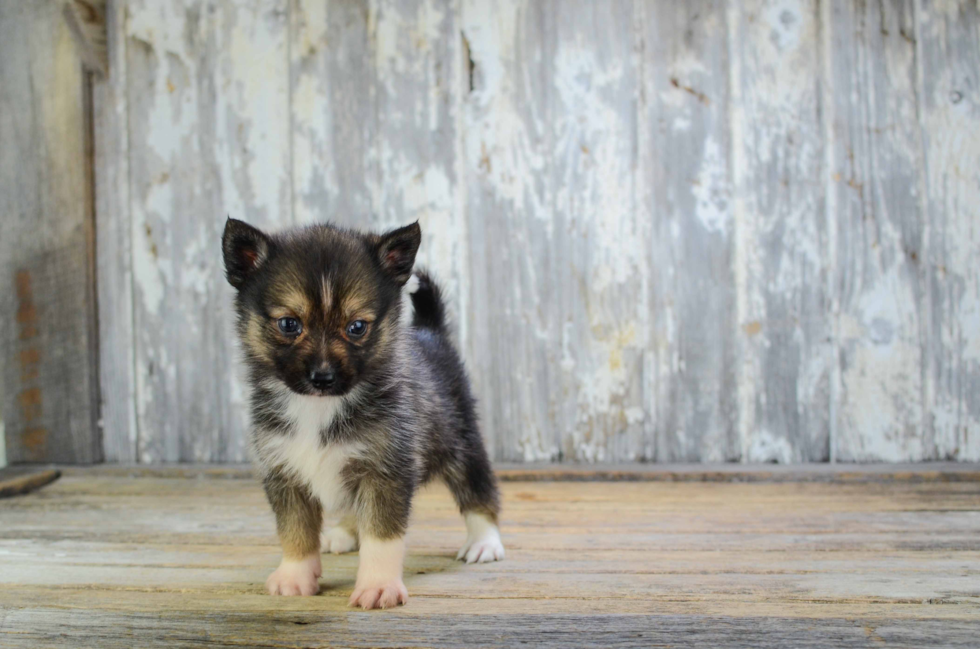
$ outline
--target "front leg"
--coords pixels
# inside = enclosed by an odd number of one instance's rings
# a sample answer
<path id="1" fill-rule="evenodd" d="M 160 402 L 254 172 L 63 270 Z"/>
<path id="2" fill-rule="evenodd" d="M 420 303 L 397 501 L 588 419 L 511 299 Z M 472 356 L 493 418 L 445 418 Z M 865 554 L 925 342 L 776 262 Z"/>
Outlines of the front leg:
<path id="1" fill-rule="evenodd" d="M 360 558 L 355 588 L 350 598 L 350 605 L 366 609 L 379 608 L 385 609 L 406 603 L 408 599 L 408 593 L 403 581 L 403 561 L 405 550 L 404 537 L 398 537 L 386 540 L 371 536 L 361 529 Z"/>
<path id="2" fill-rule="evenodd" d="M 358 536 L 360 544 L 359 565 L 355 587 L 349 602 L 351 606 L 358 606 L 365 609 L 393 607 L 407 602 L 408 596 L 403 580 L 404 541 L 410 510 L 411 495 L 414 490 L 414 477 L 410 472 L 380 471 L 365 463 L 352 463 L 348 474 L 357 497 Z"/>
<path id="3" fill-rule="evenodd" d="M 309 596 L 317 594 L 319 590 L 318 580 L 322 572 L 320 556 L 320 531 L 322 523 L 322 507 L 305 486 L 301 486 L 277 470 L 268 475 L 264 481 L 265 491 L 276 516 L 277 528 L 284 555 L 279 566 L 265 582 L 269 594 L 290 596 L 299 595 Z"/>

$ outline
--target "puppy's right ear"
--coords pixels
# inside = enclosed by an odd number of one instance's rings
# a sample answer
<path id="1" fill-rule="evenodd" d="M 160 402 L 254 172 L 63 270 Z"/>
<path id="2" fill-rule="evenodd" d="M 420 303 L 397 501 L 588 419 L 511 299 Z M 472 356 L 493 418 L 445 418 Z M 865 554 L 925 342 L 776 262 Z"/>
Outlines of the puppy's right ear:
<path id="1" fill-rule="evenodd" d="M 222 239 L 223 254 L 227 280 L 235 289 L 240 289 L 250 275 L 262 265 L 269 255 L 269 237 L 259 230 L 239 220 L 228 218 L 226 222 Z"/>

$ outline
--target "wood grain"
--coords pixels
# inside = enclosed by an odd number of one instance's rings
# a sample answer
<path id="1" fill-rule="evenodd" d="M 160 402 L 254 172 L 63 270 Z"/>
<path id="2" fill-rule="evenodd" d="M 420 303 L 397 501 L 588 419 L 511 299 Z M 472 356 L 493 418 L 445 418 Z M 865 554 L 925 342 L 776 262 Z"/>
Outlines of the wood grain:
<path id="1" fill-rule="evenodd" d="M 221 277 L 216 235 L 227 213 L 271 228 L 324 220 L 373 229 L 420 220 L 425 236 L 419 259 L 446 285 L 457 338 L 473 378 L 488 447 L 496 461 L 631 462 L 639 461 L 846 462 L 980 459 L 980 292 L 977 177 L 978 10 L 971 0 L 902 0 L 860 4 L 804 0 L 567 2 L 410 0 L 228 2 L 128 0 L 108 5 L 110 77 L 96 86 L 100 333 L 106 457 L 120 461 L 243 461 L 247 422 L 230 329 L 230 294 Z"/>
<path id="2" fill-rule="evenodd" d="M 98 379 L 90 150 L 86 79 L 58 1 L 0 3 L 0 220 L 0 310 L 5 320 L 0 332 L 0 385 L 5 422 L 7 462 L 96 462 L 103 456 L 98 431 Z"/>
<path id="3" fill-rule="evenodd" d="M 461 139 L 460 104 L 465 88 L 459 4 L 445 0 L 383 0 L 372 5 L 374 27 L 377 131 L 375 146 L 379 177 L 377 201 L 375 207 L 375 227 L 392 228 L 418 220 L 424 234 L 416 264 L 429 269 L 440 282 L 449 305 L 448 315 L 459 343 L 465 347 L 468 335 L 469 263 L 466 210 L 461 209 Z"/>
<path id="4" fill-rule="evenodd" d="M 820 117 L 820 24 L 816 1 L 800 0 L 787 2 L 763 1 L 728 4 L 732 70 L 732 161 L 736 195 L 734 206 L 736 295 L 738 331 L 738 412 L 743 461 L 807 462 L 829 459 L 833 323 L 829 310 L 827 226 L 824 216 L 822 123 Z"/>
<path id="5" fill-rule="evenodd" d="M 586 461 L 651 459 L 653 452 L 652 424 L 647 418 L 643 376 L 649 317 L 646 291 L 648 226 L 634 206 L 637 73 L 634 68 L 631 1 L 600 8 L 592 3 L 469 2 L 463 6 L 463 34 L 472 68 L 472 85 L 466 103 L 464 138 L 472 305 L 467 352 L 493 453 L 499 460 L 577 460 Z"/>
<path id="6" fill-rule="evenodd" d="M 134 640 L 147 647 L 241 647 L 241 638 L 262 647 L 404 647 L 406 640 L 419 647 L 498 647 L 532 643 L 538 647 L 585 647 L 601 643 L 603 647 L 700 646 L 722 643 L 729 647 L 752 649 L 763 646 L 811 648 L 840 646 L 859 647 L 904 646 L 971 647 L 977 630 L 975 623 L 959 620 L 930 619 L 907 621 L 883 620 L 860 625 L 845 617 L 814 621 L 794 618 L 714 618 L 712 626 L 686 615 L 660 615 L 656 616 L 620 615 L 597 619 L 582 615 L 482 615 L 460 621 L 457 615 L 434 615 L 409 619 L 396 618 L 382 626 L 368 613 L 347 613 L 343 620 L 324 620 L 320 613 L 272 613 L 260 617 L 236 612 L 196 618 L 141 613 L 126 615 L 110 614 L 93 621 L 80 614 L 48 609 L 10 614 L 7 622 L 32 629 L 25 636 L 13 637 L 11 647 L 55 646 L 63 640 L 66 621 L 72 632 L 72 647 L 129 647 Z"/>
<path id="7" fill-rule="evenodd" d="M 372 54 L 369 2 L 327 2 L 303 0 L 289 4 L 290 18 L 289 56 L 291 77 L 290 97 L 292 157 L 292 218 L 299 224 L 328 220 L 347 226 L 372 226 L 376 217 L 374 199 L 378 177 L 373 157 L 377 118 L 374 103 L 374 58 Z"/>
<path id="8" fill-rule="evenodd" d="M 101 75 L 107 74 L 108 70 L 106 10 L 107 6 L 106 0 L 66 0 L 63 4 L 62 14 L 75 40 L 80 56 L 85 63 L 87 67 Z"/>
<path id="9" fill-rule="evenodd" d="M 738 460 L 742 454 L 737 415 L 737 340 L 745 334 L 736 324 L 734 263 L 733 176 L 730 165 L 729 38 L 725 3 L 712 1 L 676 3 L 653 1 L 644 3 L 642 60 L 644 84 L 640 102 L 641 137 L 639 147 L 643 167 L 644 209 L 654 219 L 650 273 L 652 333 L 647 352 L 652 358 L 655 378 L 644 378 L 651 402 L 649 417 L 656 432 L 656 460 L 662 462 Z"/>
<path id="10" fill-rule="evenodd" d="M 136 361 L 136 394 L 140 461 L 240 461 L 244 458 L 245 394 L 236 371 L 230 289 L 224 280 L 219 251 L 220 231 L 228 214 L 262 227 L 287 224 L 291 218 L 289 111 L 288 23 L 285 0 L 261 5 L 246 2 L 211 5 L 191 0 L 173 5 L 133 2 L 128 6 L 127 37 L 128 102 L 130 135 L 130 160 Z"/>
<path id="11" fill-rule="evenodd" d="M 925 152 L 926 256 L 928 326 L 925 410 L 928 414 L 926 432 L 932 434 L 930 457 L 976 461 L 980 458 L 980 316 L 980 274 L 977 263 L 980 258 L 980 94 L 980 11 L 976 2 L 923 0 L 918 6 L 917 54 L 919 58 L 919 81 L 920 123 Z"/>
<path id="12" fill-rule="evenodd" d="M 469 70 L 463 118 L 465 209 L 467 213 L 471 312 L 468 319 L 469 340 L 464 352 L 471 372 L 484 432 L 493 458 L 505 461 L 557 460 L 561 447 L 561 434 L 555 424 L 551 399 L 559 370 L 555 347 L 561 335 L 555 302 L 558 282 L 575 282 L 566 263 L 556 276 L 550 239 L 553 210 L 552 185 L 547 176 L 552 154 L 551 126 L 548 108 L 554 61 L 553 27 L 549 23 L 554 5 L 508 1 L 486 2 L 474 0 L 461 4 L 461 28 Z"/>
<path id="13" fill-rule="evenodd" d="M 504 482 L 504 562 L 468 567 L 452 560 L 465 532 L 449 493 L 442 487 L 429 488 L 418 496 L 410 530 L 406 580 L 412 598 L 406 606 L 386 613 L 356 613 L 345 607 L 357 566 L 356 555 L 325 555 L 320 597 L 274 598 L 263 594 L 263 580 L 279 559 L 274 524 L 258 482 L 251 479 L 113 477 L 109 469 L 73 470 L 41 492 L 0 502 L 0 644 L 7 646 L 185 646 L 506 646 L 522 641 L 544 646 L 645 646 L 725 643 L 737 646 L 888 646 L 969 646 L 980 630 L 980 548 L 977 519 L 980 503 L 976 483 L 784 483 L 780 484 Z"/>
<path id="14" fill-rule="evenodd" d="M 924 418 L 923 351 L 927 331 L 923 250 L 923 218 L 918 177 L 923 164 L 921 138 L 916 116 L 916 71 L 914 3 L 898 2 L 858 4 L 843 2 L 831 4 L 828 45 L 833 102 L 828 108 L 832 130 L 826 144 L 832 150 L 828 209 L 836 235 L 833 245 L 837 261 L 834 287 L 838 302 L 838 359 L 840 370 L 836 458 L 842 461 L 921 460 L 931 456 Z"/>
<path id="15" fill-rule="evenodd" d="M 96 159 L 95 192 L 99 346 L 102 440 L 105 460 L 109 462 L 136 462 L 138 458 L 136 402 L 135 332 L 134 328 L 132 231 L 129 178 L 129 126 L 128 121 L 125 19 L 119 3 L 109 3 L 106 7 L 108 73 L 93 83 L 94 126 Z"/>
<path id="16" fill-rule="evenodd" d="M 640 79 L 636 69 L 635 2 L 625 0 L 600 4 L 559 2 L 551 10 L 555 20 L 553 36 L 545 32 L 544 41 L 554 40 L 552 89 L 546 121 L 551 125 L 551 158 L 543 175 L 550 179 L 553 204 L 548 245 L 554 254 L 550 272 L 556 282 L 553 293 L 551 356 L 553 379 L 549 408 L 562 459 L 590 462 L 651 460 L 655 445 L 652 422 L 646 416 L 650 400 L 644 375 L 651 312 L 648 295 L 650 264 L 650 227 L 637 208 L 638 127 L 637 98 Z"/>
<path id="17" fill-rule="evenodd" d="M 60 470 L 49 469 L 15 468 L 10 467 L 0 470 L 0 498 L 6 498 L 25 494 L 40 488 L 58 479 L 61 475 Z"/>

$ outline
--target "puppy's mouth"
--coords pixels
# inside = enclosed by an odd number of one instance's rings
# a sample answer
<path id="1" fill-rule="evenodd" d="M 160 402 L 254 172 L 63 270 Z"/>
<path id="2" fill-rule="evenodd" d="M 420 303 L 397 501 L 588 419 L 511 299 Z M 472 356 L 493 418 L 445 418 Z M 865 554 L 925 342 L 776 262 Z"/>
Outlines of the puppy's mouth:
<path id="1" fill-rule="evenodd" d="M 327 386 L 316 386 L 308 382 L 304 382 L 298 386 L 290 386 L 291 390 L 303 396 L 324 397 L 333 397 L 342 396 L 348 392 L 347 387 L 338 384 Z"/>
<path id="2" fill-rule="evenodd" d="M 343 392 L 332 389 L 319 389 L 307 386 L 305 386 L 299 389 L 291 386 L 290 390 L 295 393 L 302 396 L 321 397 L 331 397 L 342 396 Z"/>
<path id="3" fill-rule="evenodd" d="M 315 389 L 311 389 L 311 391 L 307 393 L 309 396 L 326 397 L 330 397 L 343 396 L 344 391 L 337 390 Z"/>

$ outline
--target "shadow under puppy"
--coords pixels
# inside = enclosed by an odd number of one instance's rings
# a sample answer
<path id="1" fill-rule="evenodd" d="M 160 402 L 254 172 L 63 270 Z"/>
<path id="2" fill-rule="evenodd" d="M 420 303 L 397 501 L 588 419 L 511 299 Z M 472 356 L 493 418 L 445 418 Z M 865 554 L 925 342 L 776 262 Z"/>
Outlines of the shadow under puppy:
<path id="1" fill-rule="evenodd" d="M 341 516 L 341 523 L 325 535 L 325 550 L 336 553 L 360 549 L 360 563 L 350 605 L 387 608 L 408 600 L 402 579 L 405 536 L 413 494 L 426 481 L 438 476 L 448 485 L 465 519 L 468 536 L 457 557 L 471 563 L 504 559 L 497 521 L 500 506 L 496 482 L 480 436 L 468 379 L 446 331 L 445 309 L 439 289 L 425 273 L 411 274 L 422 234 L 417 223 L 376 236 L 322 224 L 269 235 L 239 220 L 227 219 L 222 242 L 227 279 L 236 290 L 235 308 L 251 393 L 252 451 L 262 474 L 265 490 L 274 511 L 283 551 L 282 562 L 266 582 L 273 595 L 314 595 L 319 588 L 322 516 L 325 511 Z M 412 318 L 403 317 L 403 292 L 412 291 Z"/>

